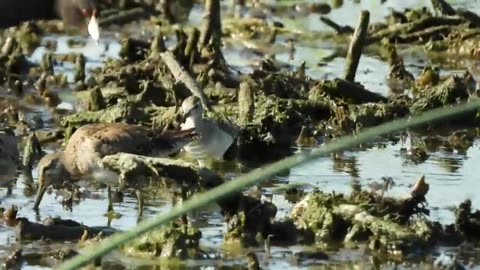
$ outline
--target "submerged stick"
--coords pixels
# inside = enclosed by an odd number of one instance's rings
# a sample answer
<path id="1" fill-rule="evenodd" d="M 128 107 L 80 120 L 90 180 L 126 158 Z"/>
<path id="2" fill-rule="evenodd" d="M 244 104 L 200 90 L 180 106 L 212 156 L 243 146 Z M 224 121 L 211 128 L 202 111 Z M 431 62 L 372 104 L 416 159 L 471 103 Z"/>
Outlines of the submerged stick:
<path id="1" fill-rule="evenodd" d="M 349 26 L 342 26 L 338 24 L 329 18 L 321 15 L 320 20 L 328 26 L 335 30 L 338 34 L 344 34 L 353 33 L 354 30 Z"/>
<path id="2" fill-rule="evenodd" d="M 54 241 L 75 241 L 80 240 L 83 235 L 87 233 L 89 238 L 93 237 L 101 233 L 106 236 L 111 235 L 117 231 L 108 227 L 88 227 L 78 223 L 69 220 L 51 219 L 48 224 L 30 222 L 27 218 L 20 218 L 16 228 L 17 237 L 22 240 L 33 240 L 48 239 Z"/>
<path id="3" fill-rule="evenodd" d="M 345 77 L 344 77 L 347 81 L 354 82 L 355 78 L 356 71 L 358 66 L 362 51 L 365 39 L 366 39 L 369 22 L 369 15 L 370 17 L 369 11 L 364 10 L 360 16 L 359 22 L 352 37 L 347 56 L 346 60 L 345 73 Z"/>
<path id="4" fill-rule="evenodd" d="M 210 107 L 208 100 L 202 89 L 198 85 L 197 83 L 179 63 L 175 58 L 171 51 L 166 51 L 166 52 L 159 54 L 175 78 L 177 82 L 181 82 L 190 90 L 193 95 L 197 96 L 201 100 L 203 107 L 210 111 Z"/>
<path id="5" fill-rule="evenodd" d="M 137 7 L 129 10 L 123 11 L 118 12 L 118 13 L 110 15 L 101 19 L 99 19 L 99 24 L 102 28 L 103 27 L 114 24 L 124 24 L 133 21 L 137 20 L 150 14 L 150 13 L 146 11 L 143 7 Z"/>
<path id="6" fill-rule="evenodd" d="M 83 54 L 81 53 L 76 57 L 75 61 L 74 76 L 74 81 L 76 82 L 81 81 L 82 83 L 85 79 L 85 72 L 86 60 Z"/>
<path id="7" fill-rule="evenodd" d="M 437 17 L 427 17 L 423 18 L 410 22 L 399 24 L 392 25 L 384 29 L 382 29 L 370 35 L 365 43 L 369 44 L 380 41 L 383 38 L 394 36 L 398 33 L 411 33 L 428 29 L 426 28 L 437 27 L 444 25 L 447 26 L 456 26 L 466 22 L 464 18 L 450 17 Z"/>

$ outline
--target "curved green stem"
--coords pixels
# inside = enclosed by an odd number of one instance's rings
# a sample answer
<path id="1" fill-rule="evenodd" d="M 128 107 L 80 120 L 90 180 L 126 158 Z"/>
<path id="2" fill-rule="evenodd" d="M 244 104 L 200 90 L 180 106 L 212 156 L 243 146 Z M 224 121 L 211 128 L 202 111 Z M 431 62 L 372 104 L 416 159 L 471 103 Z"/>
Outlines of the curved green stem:
<path id="1" fill-rule="evenodd" d="M 228 195 L 242 190 L 243 188 L 274 176 L 293 167 L 303 164 L 330 153 L 350 148 L 379 136 L 384 135 L 411 127 L 442 119 L 477 109 L 480 109 L 480 100 L 475 100 L 470 102 L 455 106 L 431 110 L 418 116 L 397 120 L 364 130 L 355 136 L 347 136 L 325 146 L 307 153 L 301 153 L 284 159 L 269 165 L 258 168 L 190 199 L 166 212 L 155 217 L 141 222 L 135 227 L 128 231 L 116 234 L 105 239 L 93 247 L 87 247 L 80 251 L 81 254 L 59 265 L 56 269 L 67 270 L 73 270 L 85 265 L 91 261 L 104 255 L 133 239 L 170 221 L 182 215 L 210 204 Z"/>

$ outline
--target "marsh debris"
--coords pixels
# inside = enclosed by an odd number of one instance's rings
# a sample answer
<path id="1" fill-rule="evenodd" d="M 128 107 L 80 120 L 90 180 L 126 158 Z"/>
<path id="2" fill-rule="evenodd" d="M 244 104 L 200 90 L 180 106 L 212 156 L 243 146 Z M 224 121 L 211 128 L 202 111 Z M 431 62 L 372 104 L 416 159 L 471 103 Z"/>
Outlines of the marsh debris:
<path id="1" fill-rule="evenodd" d="M 150 232 L 136 239 L 131 243 L 126 245 L 123 250 L 127 255 L 150 258 L 163 257 L 185 259 L 199 259 L 203 258 L 203 253 L 199 247 L 199 242 L 202 235 L 199 230 L 189 225 L 182 224 L 179 222 L 172 222 L 172 223 Z"/>
<path id="2" fill-rule="evenodd" d="M 128 22 L 152 15 L 141 35 L 131 35 L 121 41 L 120 59 L 107 60 L 102 67 L 87 76 L 85 55 L 46 53 L 38 66 L 27 59 L 27 52 L 39 44 L 39 38 L 49 25 L 30 22 L 3 32 L 0 59 L 0 80 L 21 100 L 25 99 L 31 104 L 48 106 L 61 128 L 50 132 L 40 131 L 51 124 L 24 120 L 18 106 L 10 105 L 2 114 L 2 119 L 26 133 L 35 130 L 29 138 L 24 155 L 24 167 L 31 170 L 42 151 L 39 146 L 60 144 L 78 128 L 89 123 L 128 123 L 169 130 L 178 130 L 180 117 L 179 106 L 185 98 L 194 93 L 208 109 L 207 115 L 215 119 L 230 119 L 241 128 L 239 135 L 225 157 L 248 165 L 274 161 L 293 153 L 295 144 L 304 150 L 315 146 L 324 139 L 331 140 L 398 118 L 478 98 L 477 84 L 472 74 L 442 76 L 437 67 L 428 62 L 419 76 L 413 76 L 399 49 L 406 44 L 424 47 L 429 51 L 478 58 L 479 16 L 471 11 L 453 8 L 444 0 L 432 0 L 436 15 L 425 8 L 391 12 L 384 22 L 369 23 L 369 12 L 363 12 L 357 29 L 339 24 L 325 17 L 320 18 L 338 34 L 335 40 L 353 36 L 342 78 L 311 79 L 306 61 L 297 66 L 292 63 L 298 60 L 305 33 L 293 33 L 281 23 L 264 19 L 275 13 L 293 17 L 313 13 L 327 14 L 332 8 L 327 4 L 287 4 L 277 7 L 255 1 L 247 14 L 235 10 L 242 18 L 220 21 L 221 1 L 207 1 L 202 27 L 178 27 L 168 23 L 183 21 L 194 6 L 194 1 L 161 1 L 157 3 L 137 3 L 133 1 L 121 1 L 103 12 L 101 26 Z M 420 254 L 427 254 L 436 244 L 457 244 L 464 240 L 477 238 L 478 211 L 472 210 L 472 202 L 466 201 L 455 210 L 456 223 L 444 226 L 428 220 L 429 209 L 425 197 L 432 189 L 421 176 L 405 199 L 386 196 L 393 179 L 386 177 L 366 191 L 358 183 L 351 195 L 325 192 L 292 186 L 281 193 L 290 203 L 297 203 L 290 216 L 280 220 L 274 203 L 264 199 L 261 187 L 249 193 L 237 193 L 218 202 L 227 230 L 223 236 L 225 242 L 238 244 L 242 247 L 257 247 L 265 243 L 269 245 L 320 244 L 325 247 L 366 245 L 368 253 L 374 255 L 377 266 L 380 257 L 406 261 Z M 215 187 L 229 180 L 213 171 L 199 168 L 187 162 L 119 153 L 102 160 L 104 165 L 136 182 L 142 179 L 174 182 L 180 188 L 180 192 L 171 192 L 175 200 L 183 201 L 197 192 Z M 123 247 L 124 254 L 151 258 L 174 257 L 182 259 L 204 259 L 208 257 L 200 248 L 201 232 L 185 216 Z M 100 238 L 114 232 L 102 227 L 88 227 L 71 220 L 50 219 L 40 224 L 16 217 L 16 207 L 3 210 L 4 220 L 17 227 L 17 237 L 22 240 L 79 241 L 81 245 L 95 244 Z M 354 80 L 362 48 L 386 49 L 389 66 L 388 84 L 396 95 L 386 96 L 374 92 Z M 440 149 L 464 154 L 473 145 L 477 134 L 461 130 L 449 133 L 447 140 L 429 136 L 418 145 L 413 145 L 405 157 L 415 164 L 423 163 L 431 153 Z M 228 65 L 224 47 L 232 39 L 248 47 L 241 52 L 261 57 L 250 73 Z M 326 251 L 317 250 L 295 252 L 293 260 L 300 265 L 330 259 Z M 62 111 L 58 87 L 72 89 L 76 98 L 84 104 L 77 108 Z M 338 155 L 334 160 L 334 170 L 348 169 L 352 177 L 359 178 L 359 170 L 352 160 Z M 65 74 L 55 74 L 53 66 L 74 63 L 73 85 L 67 81 Z M 478 121 L 474 113 L 451 119 L 454 124 L 477 125 Z M 58 250 L 49 255 L 61 261 L 77 253 L 73 250 L 62 252 Z M 260 269 L 256 255 L 250 252 L 247 256 L 247 268 Z M 77 189 L 63 202 L 67 208 L 80 197 Z M 21 252 L 12 254 L 12 266 L 22 261 Z M 288 55 L 290 63 L 281 63 L 278 53 Z M 156 32 L 150 35 L 148 26 L 155 26 Z M 235 1 L 242 9 L 250 4 Z M 334 8 L 342 5 L 342 1 L 333 1 Z M 69 46 L 78 46 L 70 39 Z"/>
<path id="3" fill-rule="evenodd" d="M 25 218 L 17 218 L 15 229 L 16 227 L 17 238 L 23 240 L 34 240 L 47 239 L 53 241 L 76 241 L 80 240 L 86 231 L 89 239 L 101 233 L 104 237 L 113 234 L 116 230 L 106 227 L 89 227 L 72 220 L 65 220 L 58 218 L 47 218 L 41 223 L 34 223 Z"/>

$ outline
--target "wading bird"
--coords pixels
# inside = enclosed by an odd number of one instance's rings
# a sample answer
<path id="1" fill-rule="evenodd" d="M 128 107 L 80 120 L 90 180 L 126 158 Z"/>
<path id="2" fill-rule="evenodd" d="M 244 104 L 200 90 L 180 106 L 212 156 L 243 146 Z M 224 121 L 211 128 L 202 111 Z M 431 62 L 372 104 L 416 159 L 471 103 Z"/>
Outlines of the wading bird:
<path id="1" fill-rule="evenodd" d="M 203 167 L 211 160 L 222 161 L 225 153 L 232 144 L 239 131 L 237 127 L 231 124 L 203 117 L 203 107 L 199 98 L 195 96 L 190 96 L 183 101 L 182 105 L 182 109 L 184 121 L 182 125 L 182 130 L 186 130 L 194 128 L 199 135 L 198 139 L 184 146 L 184 150 L 192 157 L 198 160 L 199 165 Z"/>
<path id="2" fill-rule="evenodd" d="M 89 179 L 104 183 L 109 186 L 109 212 L 112 208 L 110 185 L 123 185 L 123 179 L 115 172 L 104 167 L 102 163 L 103 157 L 120 153 L 126 153 L 162 157 L 172 154 L 178 151 L 186 144 L 192 141 L 197 136 L 194 129 L 159 133 L 147 128 L 135 125 L 116 123 L 98 123 L 83 126 L 76 130 L 69 140 L 64 151 L 48 154 L 41 159 L 38 165 L 38 191 L 34 206 L 34 209 L 38 211 L 41 200 L 48 186 L 60 186 L 64 180 L 74 180 Z M 136 192 L 141 204 L 140 192 Z M 140 204 L 139 215 L 143 212 Z"/>

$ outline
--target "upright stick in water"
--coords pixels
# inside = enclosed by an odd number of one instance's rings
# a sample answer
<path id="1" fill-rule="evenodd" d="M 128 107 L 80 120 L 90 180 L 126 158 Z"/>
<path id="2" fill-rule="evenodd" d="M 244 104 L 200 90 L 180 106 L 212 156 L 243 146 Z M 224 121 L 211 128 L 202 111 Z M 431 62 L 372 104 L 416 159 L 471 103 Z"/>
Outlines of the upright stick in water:
<path id="1" fill-rule="evenodd" d="M 347 55 L 346 61 L 345 72 L 345 80 L 352 82 L 356 81 L 355 80 L 356 71 L 358 66 L 362 51 L 362 50 L 367 33 L 369 22 L 369 11 L 363 10 L 360 16 L 359 22 L 353 34 L 352 38 Z"/>

